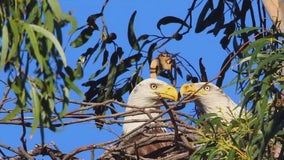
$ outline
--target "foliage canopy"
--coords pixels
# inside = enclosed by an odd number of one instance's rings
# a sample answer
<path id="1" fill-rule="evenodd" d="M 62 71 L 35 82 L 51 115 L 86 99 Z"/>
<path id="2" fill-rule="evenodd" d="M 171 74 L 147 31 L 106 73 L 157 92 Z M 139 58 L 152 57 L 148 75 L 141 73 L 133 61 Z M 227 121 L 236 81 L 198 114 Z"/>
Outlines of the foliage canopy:
<path id="1" fill-rule="evenodd" d="M 282 44 L 283 34 L 278 30 L 277 25 L 268 26 L 267 15 L 261 1 L 237 1 L 233 0 L 221 1 L 208 0 L 204 1 L 194 0 L 188 4 L 188 11 L 184 18 L 170 15 L 166 15 L 159 20 L 156 27 L 160 34 L 154 35 L 147 33 L 139 35 L 135 32 L 135 25 L 137 12 L 133 9 L 133 14 L 129 16 L 129 23 L 126 27 L 129 45 L 132 49 L 132 55 L 126 56 L 124 48 L 119 45 L 116 40 L 116 33 L 109 31 L 110 26 L 104 21 L 105 9 L 110 2 L 106 0 L 99 13 L 95 13 L 86 18 L 86 25 L 78 28 L 76 19 L 70 14 L 62 13 L 60 4 L 55 0 L 38 1 L 32 0 L 25 1 L 0 1 L 1 46 L 0 63 L 0 71 L 6 79 L 1 81 L 6 87 L 0 105 L 1 114 L 0 124 L 16 124 L 22 127 L 23 137 L 26 133 L 26 127 L 31 127 L 31 137 L 37 129 L 41 130 L 42 141 L 44 145 L 44 129 L 48 128 L 54 131 L 59 127 L 92 120 L 96 121 L 97 127 L 102 128 L 104 124 L 110 123 L 124 116 L 118 114 L 116 107 L 124 102 L 123 95 L 132 90 L 135 85 L 142 80 L 141 72 L 146 70 L 145 66 L 150 66 L 153 59 L 153 54 L 166 45 L 171 41 L 180 41 L 194 29 L 195 33 L 206 32 L 215 36 L 224 34 L 219 43 L 228 54 L 220 68 L 220 72 L 215 78 L 217 86 L 222 86 L 224 78 L 230 67 L 234 66 L 236 77 L 232 82 L 243 97 L 241 106 L 251 111 L 254 116 L 250 119 L 235 120 L 229 124 L 225 124 L 219 119 L 213 119 L 209 122 L 205 120 L 211 115 L 202 116 L 197 119 L 188 116 L 184 122 L 203 127 L 196 130 L 201 139 L 192 143 L 201 147 L 193 153 L 192 157 L 201 159 L 205 157 L 212 159 L 217 157 L 225 159 L 272 159 L 274 146 L 283 144 L 283 80 L 283 65 L 284 57 Z M 165 51 L 171 62 L 170 70 L 165 68 L 162 63 L 158 63 L 155 67 L 159 76 L 169 79 L 176 86 L 178 79 L 186 79 L 191 82 L 200 81 L 212 81 L 207 79 L 206 68 L 200 59 L 199 70 L 194 67 L 180 54 L 171 54 Z M 70 47 L 79 48 L 88 42 L 95 32 L 100 32 L 100 36 L 78 59 L 76 68 L 69 66 L 62 44 L 62 30 L 67 24 L 71 24 L 70 35 L 80 32 L 70 43 Z M 59 150 L 43 151 L 44 146 L 39 146 L 30 153 L 26 145 L 26 141 L 22 139 L 23 150 L 9 149 L 8 145 L 0 144 L 1 148 L 14 152 L 16 157 L 28 158 L 42 154 L 61 158 L 73 156 L 82 151 L 78 149 L 71 153 L 66 155 Z M 89 80 L 82 85 L 89 88 L 84 94 L 75 82 L 86 76 L 84 69 L 93 58 L 92 63 L 97 65 L 92 75 L 88 75 Z M 70 95 L 71 89 L 82 97 L 82 102 L 75 102 Z M 165 34 L 163 28 L 172 24 L 178 26 L 169 35 Z M 71 110 L 67 107 L 71 104 L 77 104 L 76 110 Z M 193 15 L 199 15 L 196 24 L 193 23 Z M 197 6 L 202 8 L 200 13 L 195 13 Z M 14 101 L 14 106 L 8 106 L 10 101 Z M 86 150 L 94 149 L 96 147 L 88 146 Z M 68 117 L 78 121 L 68 121 Z M 50 153 L 61 153 L 56 156 Z M 101 148 L 107 149 L 108 144 Z M 1 154 L 5 156 L 1 149 Z"/>

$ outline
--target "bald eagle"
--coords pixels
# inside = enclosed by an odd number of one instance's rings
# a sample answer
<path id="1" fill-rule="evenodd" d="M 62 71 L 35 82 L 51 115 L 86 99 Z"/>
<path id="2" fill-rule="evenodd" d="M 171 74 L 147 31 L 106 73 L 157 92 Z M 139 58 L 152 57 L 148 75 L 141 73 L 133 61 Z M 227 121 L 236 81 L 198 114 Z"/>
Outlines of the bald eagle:
<path id="1" fill-rule="evenodd" d="M 183 96 L 192 95 L 190 96 L 197 106 L 201 108 L 204 112 L 205 113 L 214 113 L 219 117 L 228 122 L 236 118 L 242 117 L 241 118 L 248 116 L 246 117 L 249 117 L 253 115 L 248 111 L 240 107 L 228 96 L 218 87 L 215 85 L 211 83 L 205 82 L 200 82 L 198 83 L 187 83 L 182 85 L 180 89 L 180 94 Z M 283 150 L 282 145 L 277 142 L 276 144 L 272 144 L 271 148 L 272 148 L 272 153 L 274 158 L 283 157 L 284 156 L 279 154 L 283 154 Z M 260 131 L 256 134 L 262 134 Z M 271 144 L 268 144 L 268 146 L 271 145 Z M 269 149 L 269 146 L 268 148 L 265 149 Z M 269 153 L 268 151 L 265 152 Z"/>
<path id="2" fill-rule="evenodd" d="M 178 91 L 172 86 L 163 81 L 157 79 L 151 78 L 144 80 L 137 85 L 132 91 L 129 96 L 127 104 L 128 105 L 141 108 L 145 108 L 145 111 L 160 109 L 160 107 L 162 104 L 159 98 L 159 96 L 162 98 L 169 99 L 175 101 L 178 99 Z M 146 122 L 135 122 L 131 123 L 127 123 L 123 125 L 123 133 L 125 134 L 133 130 L 134 129 L 139 127 L 145 123 Z M 125 120 L 145 120 L 150 119 L 149 115 L 145 114 L 137 114 L 139 115 L 127 116 L 126 115 Z M 150 113 L 151 117 L 153 118 L 159 115 L 159 113 Z M 130 111 L 134 109 L 132 108 L 126 107 L 126 111 Z"/>
<path id="3" fill-rule="evenodd" d="M 242 108 L 238 106 L 237 105 L 232 99 L 223 92 L 220 88 L 215 85 L 211 83 L 204 82 L 200 82 L 198 83 L 187 83 L 182 85 L 180 89 L 180 94 L 184 96 L 187 95 L 192 95 L 195 103 L 204 113 L 215 113 L 217 116 L 222 118 L 227 121 L 231 121 L 232 119 L 237 118 L 244 115 L 245 111 L 242 111 Z"/>
<path id="4" fill-rule="evenodd" d="M 165 128 L 157 126 L 149 127 L 148 124 L 160 124 L 154 120 L 149 123 L 146 122 L 149 121 L 153 118 L 157 118 L 159 114 L 151 111 L 159 110 L 162 105 L 161 98 L 175 101 L 178 100 L 178 91 L 172 86 L 163 81 L 154 78 L 150 78 L 142 81 L 138 84 L 134 88 L 129 95 L 127 104 L 126 111 L 135 111 L 135 114 L 127 115 L 125 117 L 125 121 L 128 122 L 123 124 L 123 134 L 120 142 L 110 147 L 112 148 L 101 156 L 101 159 L 140 159 L 146 158 L 157 159 L 162 158 L 183 159 L 188 159 L 190 155 L 193 151 L 189 145 L 185 144 L 180 138 L 175 142 L 173 132 L 166 132 Z M 144 111 L 140 111 L 136 109 L 140 108 Z M 146 112 L 151 113 L 146 115 Z"/>

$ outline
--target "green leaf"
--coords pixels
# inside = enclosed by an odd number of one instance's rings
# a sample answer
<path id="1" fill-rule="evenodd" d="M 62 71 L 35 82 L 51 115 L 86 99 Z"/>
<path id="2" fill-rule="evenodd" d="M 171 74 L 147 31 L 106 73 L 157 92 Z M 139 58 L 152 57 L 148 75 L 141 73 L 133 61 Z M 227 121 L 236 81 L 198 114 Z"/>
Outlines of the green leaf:
<path id="1" fill-rule="evenodd" d="M 155 50 L 156 45 L 157 47 L 157 43 L 152 43 L 148 50 L 148 54 L 147 59 L 149 64 L 151 64 L 153 53 Z"/>
<path id="2" fill-rule="evenodd" d="M 18 28 L 19 24 L 20 23 L 15 22 L 13 19 L 9 19 L 9 26 L 11 29 L 11 31 L 13 35 L 13 41 L 12 46 L 11 48 L 8 56 L 9 56 L 7 61 L 10 61 L 11 58 L 17 56 L 20 40 L 20 36 Z M 15 63 L 14 61 L 14 65 L 15 67 Z"/>
<path id="3" fill-rule="evenodd" d="M 258 39 L 250 44 L 246 47 L 245 48 L 243 51 L 243 53 L 248 54 L 249 54 L 249 51 L 253 50 L 253 53 L 252 54 L 254 58 L 257 57 L 263 56 L 260 54 L 259 56 L 259 53 L 261 53 L 264 46 L 265 48 L 265 45 L 272 42 L 272 41 L 276 41 L 276 39 L 274 38 L 261 38 L 259 39 Z"/>
<path id="4" fill-rule="evenodd" d="M 6 60 L 8 56 L 9 39 L 8 30 L 6 25 L 4 25 L 2 29 L 2 42 L 0 60 L 0 71 L 1 71 L 6 62 Z"/>
<path id="5" fill-rule="evenodd" d="M 83 76 L 83 69 L 82 64 L 79 60 L 77 63 L 77 67 L 74 71 L 74 75 L 76 79 L 81 79 Z"/>
<path id="6" fill-rule="evenodd" d="M 70 78 L 64 75 L 61 75 L 64 80 L 66 87 L 73 89 L 76 93 L 84 99 L 85 99 L 85 97 L 83 93 L 81 91 L 73 82 Z"/>
<path id="7" fill-rule="evenodd" d="M 116 97 L 117 95 L 116 99 L 121 98 L 122 94 L 123 95 L 130 90 L 130 88 L 131 84 L 128 82 L 124 84 L 124 86 L 116 90 Z"/>
<path id="8" fill-rule="evenodd" d="M 77 23 L 76 19 L 72 16 L 68 14 L 62 14 L 62 17 L 69 22 L 71 22 L 71 29 L 68 33 L 68 34 L 72 34 L 76 31 L 77 27 Z"/>
<path id="9" fill-rule="evenodd" d="M 53 15 L 51 10 L 47 10 L 44 15 L 45 22 L 44 23 L 44 28 L 46 29 L 52 33 L 54 30 L 55 25 L 54 20 L 54 15 Z M 53 45 L 51 41 L 46 41 L 44 45 L 46 46 L 46 50 L 45 53 L 46 53 L 50 52 L 53 47 Z"/>
<path id="10" fill-rule="evenodd" d="M 149 36 L 148 34 L 144 34 L 140 36 L 139 36 L 137 40 L 138 41 L 140 41 L 147 40 Z"/>
<path id="11" fill-rule="evenodd" d="M 112 90 L 116 79 L 117 71 L 117 67 L 115 65 L 111 65 L 113 66 L 111 67 L 107 78 L 107 85 L 106 83 L 107 90 L 105 95 L 106 95 L 108 96 Z"/>
<path id="12" fill-rule="evenodd" d="M 47 10 L 44 15 L 44 19 L 45 19 L 44 25 L 47 30 L 51 32 L 53 32 L 55 26 L 54 23 L 54 18 L 52 13 L 51 10 Z"/>
<path id="13" fill-rule="evenodd" d="M 236 155 L 236 151 L 235 150 L 231 150 L 229 151 L 228 160 L 231 160 L 235 159 Z"/>
<path id="14" fill-rule="evenodd" d="M 75 48 L 79 47 L 86 43 L 89 39 L 93 33 L 94 30 L 90 27 L 88 27 L 82 30 L 82 31 L 74 41 L 72 41 L 70 45 Z"/>
<path id="15" fill-rule="evenodd" d="M 102 16 L 104 15 L 102 13 L 98 13 L 96 14 L 90 15 L 87 19 L 87 23 L 89 26 L 90 27 L 94 30 L 98 30 L 98 25 L 97 27 L 96 22 L 97 18 L 101 17 Z"/>
<path id="16" fill-rule="evenodd" d="M 106 46 L 104 42 L 101 46 L 101 47 L 98 53 L 94 59 L 93 63 L 94 63 L 99 59 L 101 54 L 105 49 Z M 97 50 L 100 44 L 98 41 L 96 44 L 92 49 L 92 54 Z"/>
<path id="17" fill-rule="evenodd" d="M 27 31 L 28 38 L 30 39 L 30 42 L 32 46 L 32 48 L 34 52 L 34 54 L 40 66 L 40 70 L 43 71 L 44 69 L 44 59 L 41 54 L 39 48 L 38 40 L 35 35 L 34 30 L 31 26 L 31 25 L 24 23 L 23 24 L 24 29 Z"/>
<path id="18" fill-rule="evenodd" d="M 108 62 L 108 58 L 109 54 L 108 50 L 105 50 L 103 56 L 102 65 L 103 65 Z"/>
<path id="19" fill-rule="evenodd" d="M 67 66 L 67 62 L 66 59 L 65 54 L 61 45 L 57 39 L 52 33 L 45 29 L 41 27 L 36 25 L 30 24 L 29 26 L 34 29 L 34 31 L 38 32 L 45 36 L 47 38 L 52 41 L 59 54 L 61 57 L 62 62 L 63 62 L 65 68 Z"/>
<path id="20" fill-rule="evenodd" d="M 52 9 L 53 12 L 56 17 L 56 18 L 61 19 L 62 17 L 62 13 L 60 5 L 58 1 L 56 0 L 47 0 L 47 1 L 49 5 Z"/>
<path id="21" fill-rule="evenodd" d="M 70 96 L 69 93 L 69 89 L 66 87 L 64 87 L 62 88 L 63 92 L 63 97 L 64 97 L 63 101 L 63 105 L 62 110 L 59 116 L 61 118 L 64 116 L 67 111 L 68 107 L 68 102 L 70 101 L 68 101 Z"/>
<path id="22" fill-rule="evenodd" d="M 212 0 L 208 0 L 210 1 L 207 1 L 199 15 L 196 25 L 196 27 L 195 32 L 198 33 L 202 31 L 206 28 L 206 25 L 204 23 L 206 15 L 208 15 L 207 13 L 208 11 L 213 9 L 213 5 Z"/>
<path id="23" fill-rule="evenodd" d="M 8 121 L 13 118 L 19 113 L 20 113 L 20 112 L 22 109 L 18 104 L 9 114 L 2 119 L 4 121 Z"/>
<path id="24" fill-rule="evenodd" d="M 250 27 L 246 28 L 236 31 L 229 35 L 229 38 L 233 36 L 238 35 L 244 33 L 246 33 L 252 31 L 261 29 L 261 27 Z"/>
<path id="25" fill-rule="evenodd" d="M 128 26 L 128 40 L 132 48 L 136 50 L 139 50 L 140 48 L 137 40 L 136 37 L 134 30 L 134 22 L 137 11 L 134 11 L 130 19 Z"/>
<path id="26" fill-rule="evenodd" d="M 31 130 L 30 137 L 34 137 L 33 136 L 37 128 L 38 127 L 41 120 L 41 115 L 40 117 L 41 111 L 41 106 L 40 102 L 36 89 L 33 87 L 31 87 L 31 96 L 33 103 L 33 108 L 32 106 L 33 114 L 34 118 L 33 119 L 32 129 Z"/>
<path id="27" fill-rule="evenodd" d="M 93 74 L 90 76 L 89 80 L 90 80 L 96 77 L 100 74 L 107 68 L 108 64 L 109 63 L 105 63 L 102 67 Z"/>
<path id="28" fill-rule="evenodd" d="M 26 14 L 28 15 L 26 21 L 26 23 L 33 23 L 37 24 L 38 22 L 39 20 L 40 22 L 40 10 L 39 6 L 36 1 L 32 1 L 29 3 L 29 7 L 28 8 L 30 9 L 27 9 L 27 13 Z"/>
<path id="29" fill-rule="evenodd" d="M 280 61 L 284 61 L 284 55 L 282 54 L 276 54 L 272 55 L 268 56 L 270 57 L 265 58 L 262 60 L 261 61 L 255 71 L 255 73 L 257 73 L 265 67 L 265 65 L 268 65 L 272 63 L 276 63 L 274 62 L 278 60 Z"/>
<path id="30" fill-rule="evenodd" d="M 161 30 L 161 25 L 166 25 L 172 23 L 177 23 L 187 27 L 189 27 L 186 22 L 179 18 L 172 16 L 167 16 L 165 17 L 164 17 L 158 21 L 157 26 L 158 29 Z"/>

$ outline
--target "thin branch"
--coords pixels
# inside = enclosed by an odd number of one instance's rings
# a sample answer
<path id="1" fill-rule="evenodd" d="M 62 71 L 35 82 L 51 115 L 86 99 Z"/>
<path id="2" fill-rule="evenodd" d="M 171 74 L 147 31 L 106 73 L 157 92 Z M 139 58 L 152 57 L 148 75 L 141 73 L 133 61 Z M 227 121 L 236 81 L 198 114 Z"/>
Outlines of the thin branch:
<path id="1" fill-rule="evenodd" d="M 8 98 L 8 95 L 11 89 L 7 84 L 3 82 L 6 86 L 7 86 L 5 91 L 3 95 L 2 101 L 0 103 L 0 109 L 2 109 L 5 103 L 11 100 L 11 98 Z M 2 80 L 1 81 L 2 83 Z"/>
<path id="2" fill-rule="evenodd" d="M 20 139 L 22 143 L 23 147 L 24 150 L 27 151 L 26 138 L 25 140 L 26 132 L 26 128 L 24 118 L 25 120 L 24 116 L 24 112 L 25 111 L 21 110 L 21 120 L 22 124 L 21 122 L 22 130 L 23 131 Z"/>
<path id="3" fill-rule="evenodd" d="M 8 146 L 2 143 L 0 143 L 0 147 L 4 148 L 8 150 L 17 154 L 17 155 L 21 155 L 21 152 L 20 152 L 12 147 L 10 146 Z"/>
<path id="4" fill-rule="evenodd" d="M 18 148 L 21 153 L 25 159 L 30 160 L 34 160 L 34 158 L 33 157 L 28 154 L 30 153 L 27 153 L 25 149 L 21 147 Z"/>
<path id="5" fill-rule="evenodd" d="M 175 116 L 172 111 L 168 105 L 164 100 L 164 99 L 160 97 L 160 94 L 159 97 L 160 100 L 168 111 L 168 113 L 170 117 L 172 123 L 174 127 L 175 138 L 174 139 L 175 144 L 177 143 L 178 137 L 178 127 L 175 120 Z"/>

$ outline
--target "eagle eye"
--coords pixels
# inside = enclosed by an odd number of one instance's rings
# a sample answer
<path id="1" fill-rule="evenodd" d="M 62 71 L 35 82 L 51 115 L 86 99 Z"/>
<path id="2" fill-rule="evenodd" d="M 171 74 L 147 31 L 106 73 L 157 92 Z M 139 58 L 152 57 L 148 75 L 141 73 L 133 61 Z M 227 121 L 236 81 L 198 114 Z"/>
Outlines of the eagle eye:
<path id="1" fill-rule="evenodd" d="M 153 84 L 150 84 L 151 89 L 156 90 L 157 88 L 157 84 L 151 83 Z"/>
<path id="2" fill-rule="evenodd" d="M 204 90 L 209 91 L 210 89 L 210 87 L 209 86 L 206 86 L 205 85 Z"/>

